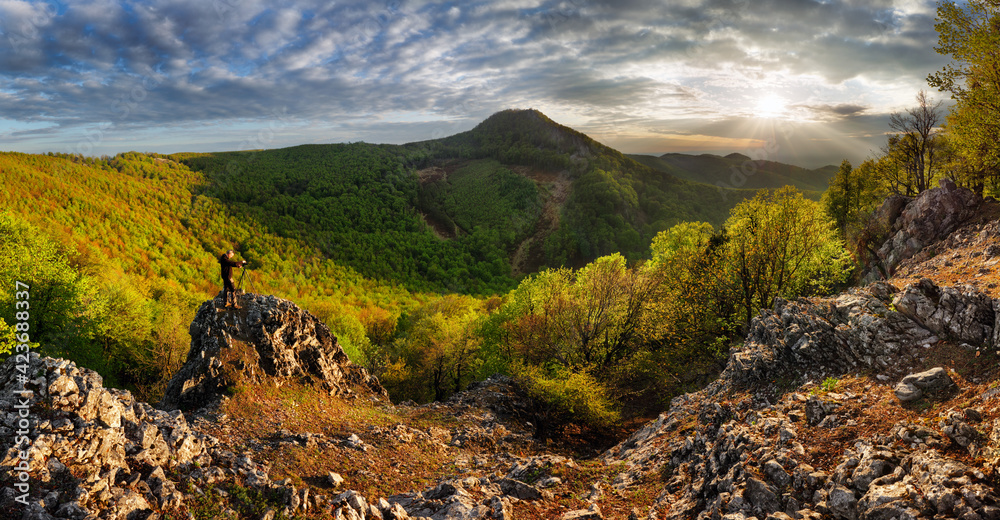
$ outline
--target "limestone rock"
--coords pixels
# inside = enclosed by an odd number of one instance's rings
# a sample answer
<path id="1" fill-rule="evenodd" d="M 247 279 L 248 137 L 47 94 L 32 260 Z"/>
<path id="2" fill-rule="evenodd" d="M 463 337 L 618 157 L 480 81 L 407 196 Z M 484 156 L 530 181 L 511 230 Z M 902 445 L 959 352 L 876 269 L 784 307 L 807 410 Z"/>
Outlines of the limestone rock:
<path id="1" fill-rule="evenodd" d="M 870 266 L 863 279 L 869 282 L 892 275 L 899 264 L 921 252 L 924 248 L 944 239 L 970 218 L 980 212 L 985 201 L 970 190 L 956 187 L 950 180 L 942 179 L 940 187 L 927 190 L 914 199 L 896 196 L 888 198 L 874 215 L 875 227 L 885 230 L 887 238 L 878 251 L 878 260 Z"/>
<path id="2" fill-rule="evenodd" d="M 340 474 L 333 472 L 329 472 L 327 476 L 327 482 L 334 488 L 339 488 L 343 484 L 345 480 Z"/>
<path id="3" fill-rule="evenodd" d="M 378 381 L 360 366 L 352 364 L 326 325 L 316 317 L 287 300 L 254 294 L 240 294 L 238 298 L 240 309 L 220 308 L 220 299 L 210 300 L 201 305 L 190 327 L 191 345 L 186 362 L 168 384 L 161 406 L 167 409 L 196 409 L 212 402 L 239 381 L 258 382 L 266 379 L 308 381 L 334 394 L 350 395 L 355 387 L 380 397 L 387 395 Z"/>
<path id="4" fill-rule="evenodd" d="M 564 514 L 561 518 L 563 520 L 604 520 L 604 518 L 599 507 L 595 504 L 588 509 L 571 511 Z"/>
<path id="5" fill-rule="evenodd" d="M 105 520 L 144 518 L 156 511 L 176 516 L 192 499 L 178 488 L 178 482 L 188 482 L 197 488 L 239 475 L 243 484 L 268 486 L 270 482 L 262 467 L 247 457 L 238 458 L 220 448 L 218 440 L 192 429 L 180 411 L 167 412 L 136 401 L 129 392 L 104 388 L 100 376 L 67 360 L 46 358 L 31 352 L 24 371 L 37 376 L 23 387 L 17 376 L 19 361 L 12 356 L 0 366 L 0 415 L 19 406 L 26 406 L 34 414 L 44 413 L 46 418 L 30 428 L 28 453 L 31 470 L 37 473 L 38 482 L 32 486 L 32 493 L 41 494 L 46 518 Z M 0 436 L 0 473 L 9 475 L 20 461 L 20 450 L 12 444 L 15 436 Z M 11 507 L 12 497 L 0 497 L 0 511 Z"/>
<path id="6" fill-rule="evenodd" d="M 957 342 L 966 342 L 975 345 L 992 345 L 996 318 L 992 299 L 982 293 L 971 291 L 964 291 L 955 287 L 938 287 L 930 279 L 922 279 L 916 284 L 909 285 L 894 298 L 894 305 L 898 311 L 937 335 L 951 339 Z"/>
<path id="7" fill-rule="evenodd" d="M 902 401 L 909 401 L 925 397 L 940 397 L 948 394 L 958 387 L 948 374 L 946 369 L 937 367 L 920 373 L 907 375 L 896 387 L 895 394 Z"/>
<path id="8" fill-rule="evenodd" d="M 966 414 L 959 412 L 950 412 L 945 419 L 940 422 L 941 431 L 956 443 L 964 448 L 968 448 L 972 445 L 972 451 L 976 451 L 977 445 L 980 439 L 980 435 L 978 431 L 966 422 Z"/>

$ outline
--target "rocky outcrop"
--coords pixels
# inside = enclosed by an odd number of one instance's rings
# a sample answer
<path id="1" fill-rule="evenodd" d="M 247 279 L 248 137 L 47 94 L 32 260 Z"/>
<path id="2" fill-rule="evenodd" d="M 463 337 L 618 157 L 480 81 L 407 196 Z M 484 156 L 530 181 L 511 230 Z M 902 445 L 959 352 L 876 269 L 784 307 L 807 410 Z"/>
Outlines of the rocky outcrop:
<path id="1" fill-rule="evenodd" d="M 764 311 L 752 321 L 750 331 L 743 345 L 734 350 L 722 375 L 712 387 L 731 385 L 744 387 L 788 376 L 822 378 L 829 375 L 846 373 L 861 367 L 889 368 L 898 354 L 916 343 L 932 339 L 932 333 L 907 317 L 888 308 L 898 292 L 892 285 L 880 282 L 865 289 L 851 291 L 834 298 L 814 303 L 804 299 L 793 301 L 777 300 L 773 309 Z"/>
<path id="2" fill-rule="evenodd" d="M 201 416 L 190 423 L 180 410 L 164 411 L 135 400 L 128 391 L 104 388 L 100 375 L 66 360 L 40 357 L 32 352 L 26 364 L 12 357 L 0 366 L 0 404 L 5 426 L 0 426 L 0 517 L 29 520 L 145 520 L 159 518 L 190 518 L 191 511 L 204 511 L 206 499 L 226 518 L 289 518 L 301 514 L 315 514 L 319 517 L 403 520 L 425 516 L 444 519 L 489 518 L 511 518 L 513 502 L 551 497 L 551 493 L 518 479 L 537 476 L 557 464 L 573 464 L 569 459 L 526 460 L 514 465 L 507 476 L 447 480 L 428 490 L 369 501 L 355 490 L 337 491 L 331 495 L 311 493 L 310 487 L 297 487 L 289 480 L 274 482 L 268 476 L 269 465 L 256 462 L 253 452 L 235 452 L 217 438 L 200 431 Z M 293 442 L 324 450 L 335 444 L 359 450 L 365 445 L 354 435 L 341 442 L 330 441 L 322 434 L 294 434 L 283 430 L 274 444 Z M 251 514 L 240 499 L 231 499 L 227 490 L 254 490 L 269 510 Z M 14 434 L 21 408 L 31 423 L 24 433 Z M 415 430 L 397 428 L 395 435 L 412 440 L 412 435 L 434 436 Z M 12 484 L 20 481 L 18 468 L 25 468 L 25 492 L 18 491 Z M 345 484 L 342 477 L 329 473 L 333 490 Z M 22 387 L 20 365 L 31 377 Z"/>
<path id="3" fill-rule="evenodd" d="M 18 439 L 8 426 L 0 427 L 0 473 L 14 478 L 16 468 L 26 459 L 30 486 L 23 496 L 11 489 L 0 497 L 0 509 L 23 512 L 22 518 L 43 519 L 53 518 L 130 520 L 147 518 L 156 511 L 177 511 L 190 499 L 187 482 L 194 491 L 225 479 L 258 486 L 269 486 L 265 467 L 245 457 L 237 456 L 215 438 L 195 431 L 179 411 L 162 411 L 135 400 L 129 392 L 104 388 L 98 374 L 66 360 L 40 357 L 32 352 L 26 364 L 18 363 L 13 356 L 0 367 L 0 409 L 5 411 L 4 426 L 17 424 L 21 409 L 31 424 L 23 438 Z M 22 387 L 19 365 L 23 365 L 31 376 Z"/>
<path id="4" fill-rule="evenodd" d="M 734 350 L 723 374 L 713 387 L 732 385 L 743 387 L 789 375 L 806 379 L 848 373 L 865 367 L 889 373 L 902 367 L 898 361 L 907 357 L 914 346 L 934 344 L 943 340 L 985 348 L 1000 344 L 995 336 L 997 317 L 994 307 L 1000 304 L 982 293 L 957 287 L 939 287 L 926 278 L 899 291 L 889 283 L 879 282 L 827 299 L 812 301 L 804 299 L 793 301 L 777 300 L 773 309 L 763 311 L 754 319 L 745 343 Z"/>
<path id="5" fill-rule="evenodd" d="M 994 333 L 996 317 L 994 302 L 990 297 L 971 288 L 955 287 L 939 287 L 928 279 L 922 279 L 918 283 L 907 286 L 901 295 L 893 301 L 897 311 L 937 336 L 961 343 L 990 346 L 995 343 Z"/>
<path id="6" fill-rule="evenodd" d="M 220 298 L 202 303 L 190 327 L 191 345 L 186 362 L 168 384 L 161 405 L 165 409 L 198 409 L 210 403 L 240 382 L 257 383 L 267 380 L 279 383 L 285 381 L 308 382 L 336 395 L 347 396 L 359 390 L 381 397 L 387 395 L 378 380 L 350 361 L 327 326 L 318 318 L 289 301 L 272 296 L 242 294 L 237 297 L 241 309 L 224 308 Z"/>
<path id="7" fill-rule="evenodd" d="M 939 187 L 926 190 L 914 199 L 898 196 L 889 197 L 872 218 L 877 226 L 886 229 L 887 239 L 877 250 L 877 257 L 864 276 L 865 283 L 891 276 L 899 264 L 919 253 L 929 246 L 946 238 L 961 225 L 979 213 L 984 200 L 967 188 L 959 188 L 950 179 L 941 179 Z"/>
<path id="8" fill-rule="evenodd" d="M 936 427 L 903 421 L 873 434 L 874 425 L 860 426 L 848 409 L 886 404 L 861 395 L 821 392 L 810 395 L 793 391 L 776 398 L 778 381 L 813 380 L 866 372 L 885 382 L 901 379 L 922 397 L 939 397 L 958 389 L 944 368 L 913 375 L 908 368 L 926 348 L 944 341 L 966 342 L 975 347 L 995 347 L 996 307 L 1000 303 L 974 291 L 942 287 L 923 280 L 900 291 L 883 282 L 827 299 L 777 301 L 773 310 L 763 311 L 753 322 L 746 343 L 732 351 L 726 368 L 718 380 L 704 390 L 675 398 L 669 410 L 601 457 L 606 463 L 625 465 L 612 486 L 622 492 L 658 474 L 664 481 L 663 491 L 647 518 L 775 518 L 829 518 L 849 520 L 884 518 L 1000 518 L 1000 501 L 991 475 L 967 462 L 981 456 L 989 469 L 1000 459 L 1000 432 L 993 423 L 984 423 L 980 410 L 942 411 Z M 848 440 L 821 457 L 815 455 L 816 438 L 835 437 L 846 428 Z M 957 458 L 953 446 L 972 458 Z"/>

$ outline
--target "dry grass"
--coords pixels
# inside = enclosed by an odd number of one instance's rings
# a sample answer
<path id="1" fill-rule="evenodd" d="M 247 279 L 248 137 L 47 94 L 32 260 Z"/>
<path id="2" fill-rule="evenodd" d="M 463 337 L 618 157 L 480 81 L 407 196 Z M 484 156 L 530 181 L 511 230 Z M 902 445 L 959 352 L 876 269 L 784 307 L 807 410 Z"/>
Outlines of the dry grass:
<path id="1" fill-rule="evenodd" d="M 1000 298 L 1000 258 L 987 258 L 982 254 L 991 245 L 1000 245 L 1000 237 L 994 236 L 979 237 L 979 231 L 982 224 L 994 221 L 1000 218 L 1000 207 L 991 204 L 986 212 L 978 216 L 977 221 L 957 232 L 966 240 L 956 247 L 946 249 L 942 243 L 929 246 L 925 252 L 912 259 L 902 262 L 890 282 L 900 289 L 923 278 L 928 278 L 942 286 L 970 285 L 993 298 Z"/>
<path id="2" fill-rule="evenodd" d="M 922 425 L 940 433 L 939 422 L 949 411 L 958 411 L 974 407 L 983 414 L 984 420 L 978 425 L 981 429 L 990 425 L 995 418 L 1000 418 L 1000 403 L 997 399 L 983 400 L 981 396 L 993 383 L 973 384 L 958 372 L 952 375 L 960 390 L 944 400 L 921 399 L 908 403 L 902 403 L 895 397 L 892 385 L 867 376 L 849 376 L 839 380 L 835 391 L 848 397 L 837 401 L 842 405 L 835 413 L 844 419 L 841 425 L 834 428 L 812 426 L 802 423 L 798 425 L 798 440 L 802 443 L 806 453 L 805 461 L 817 469 L 830 472 L 843 460 L 844 451 L 860 439 L 872 440 L 878 437 L 889 439 L 897 447 L 905 447 L 900 440 L 891 437 L 896 425 L 901 422 Z M 976 464 L 966 449 L 947 440 L 945 455 L 972 465 Z M 995 374 L 996 361 L 990 361 L 991 369 Z M 819 387 L 814 386 L 802 388 L 811 390 Z M 934 366 L 949 366 L 943 363 Z"/>
<path id="3" fill-rule="evenodd" d="M 332 495 L 340 491 L 332 489 L 326 479 L 327 472 L 336 472 L 346 479 L 343 489 L 354 489 L 373 502 L 382 497 L 430 488 L 442 479 L 505 475 L 510 469 L 508 455 L 527 457 L 551 453 L 579 456 L 581 450 L 596 455 L 595 445 L 609 446 L 641 425 L 644 420 L 638 419 L 610 430 L 597 432 L 569 426 L 545 446 L 521 435 L 494 444 L 457 447 L 449 446 L 433 438 L 417 438 L 407 443 L 377 432 L 400 425 L 422 431 L 460 430 L 474 420 L 464 414 L 477 411 L 453 406 L 398 407 L 363 399 L 345 400 L 318 392 L 306 385 L 241 384 L 214 414 L 227 416 L 224 421 L 203 423 L 203 427 L 229 445 L 234 452 L 252 451 L 255 460 L 269 463 L 269 477 L 276 481 L 289 478 L 296 487 L 309 486 L 312 494 Z M 622 469 L 592 459 L 579 461 L 576 467 L 557 465 L 544 475 L 561 477 L 563 484 L 551 490 L 556 494 L 551 501 L 515 503 L 515 517 L 540 520 L 560 517 L 565 512 L 590 506 L 582 499 L 594 482 L 601 482 L 605 492 L 599 503 L 607 518 L 627 518 L 633 507 L 646 508 L 652 505 L 662 483 L 654 476 L 618 495 L 611 490 L 610 483 Z M 333 445 L 306 445 L 275 442 L 281 429 L 296 433 L 323 434 Z M 372 449 L 362 451 L 343 446 L 338 442 L 355 433 Z M 324 518 L 325 512 L 306 513 L 303 518 Z M 520 431 L 524 425 L 508 424 L 508 429 Z"/>
<path id="4" fill-rule="evenodd" d="M 415 439 L 410 443 L 397 443 L 369 433 L 378 427 L 389 427 L 402 423 L 417 429 L 425 429 L 431 425 L 446 428 L 455 423 L 455 418 L 425 413 L 408 414 L 396 412 L 390 407 L 363 400 L 347 401 L 321 393 L 307 386 L 291 385 L 280 387 L 265 384 L 241 386 L 219 411 L 228 415 L 229 429 L 212 432 L 225 437 L 234 446 L 245 447 L 258 446 L 256 459 L 271 462 L 269 476 L 274 480 L 290 478 L 296 486 L 309 485 L 315 493 L 327 494 L 332 492 L 324 477 L 331 471 L 341 474 L 347 481 L 345 486 L 373 499 L 410 490 L 420 490 L 442 478 L 456 473 L 451 450 L 431 441 Z M 262 448 L 251 440 L 274 441 L 282 428 L 297 433 L 321 434 L 336 444 L 354 433 L 373 448 L 365 451 L 339 446 L 306 446 L 290 443 L 265 443 Z"/>

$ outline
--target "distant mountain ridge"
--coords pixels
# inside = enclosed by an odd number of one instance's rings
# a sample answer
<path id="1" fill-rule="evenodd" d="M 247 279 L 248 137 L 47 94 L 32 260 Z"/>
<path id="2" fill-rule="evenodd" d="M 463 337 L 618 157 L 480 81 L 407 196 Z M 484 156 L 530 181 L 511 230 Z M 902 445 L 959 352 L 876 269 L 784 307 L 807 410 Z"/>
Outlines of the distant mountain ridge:
<path id="1" fill-rule="evenodd" d="M 542 210 L 533 225 L 534 231 L 524 236 L 512 249 L 512 260 L 516 271 L 521 273 L 562 265 L 581 265 L 599 256 L 619 252 L 633 259 L 646 255 L 650 241 L 656 233 L 683 221 L 706 221 L 720 227 L 733 205 L 754 193 L 750 190 L 732 189 L 691 182 L 644 164 L 573 129 L 556 123 L 537 110 L 511 110 L 495 113 L 471 130 L 441 139 L 407 144 L 407 148 L 420 150 L 428 156 L 427 164 L 445 167 L 463 161 L 491 160 L 508 169 L 535 181 L 542 201 Z M 439 182 L 437 188 L 448 188 Z"/>
<path id="2" fill-rule="evenodd" d="M 249 219 L 266 223 L 277 235 L 307 240 L 336 262 L 353 267 L 364 276 L 402 284 L 411 289 L 495 294 L 512 287 L 520 277 L 548 267 L 581 266 L 600 256 L 619 252 L 633 261 L 648 256 L 650 242 L 657 233 L 685 221 L 707 221 L 719 227 L 735 204 L 753 194 L 753 190 L 731 189 L 691 182 L 642 164 L 572 128 L 558 124 L 535 109 L 499 111 L 469 131 L 443 138 L 400 145 L 348 144 L 308 145 L 276 150 L 171 155 L 207 179 L 200 192 L 216 199 Z"/>
<path id="3" fill-rule="evenodd" d="M 725 156 L 710 154 L 693 155 L 678 153 L 668 153 L 660 156 L 629 154 L 630 158 L 650 167 L 686 180 L 731 188 L 757 189 L 776 189 L 789 184 L 816 197 L 827 188 L 829 181 L 837 171 L 837 166 L 830 165 L 815 169 L 811 169 L 764 159 L 755 159 L 741 153 L 732 153 Z"/>
<path id="4" fill-rule="evenodd" d="M 81 194 L 99 180 L 101 208 L 143 208 L 150 205 L 130 195 L 137 178 L 156 194 L 167 189 L 171 206 L 164 214 L 181 216 L 176 233 L 184 245 L 185 258 L 197 257 L 199 245 L 211 249 L 229 241 L 245 256 L 268 265 L 330 261 L 377 283 L 419 291 L 495 294 L 511 289 L 522 276 L 550 267 L 579 267 L 599 257 L 619 252 L 632 261 L 648 257 L 650 241 L 659 232 L 684 221 L 704 221 L 720 227 L 734 205 L 755 193 L 753 182 L 735 189 L 686 179 L 693 169 L 672 166 L 667 158 L 628 156 L 531 109 L 498 111 L 471 130 L 440 139 L 397 145 L 359 143 L 306 145 L 269 150 L 161 155 L 132 153 L 102 158 L 4 154 L 11 180 L 23 194 L 42 193 L 50 181 Z M 110 253 L 132 249 L 110 232 L 88 240 Z M 36 215 L 29 218 L 44 228 L 74 226 L 79 218 Z M 165 217 L 149 221 L 141 231 L 150 234 L 150 244 L 174 245 L 159 235 Z M 188 272 L 192 267 L 178 265 L 172 253 L 164 253 L 164 270 Z M 282 248 L 300 248 L 309 257 L 291 260 Z M 715 158 L 721 172 L 739 157 Z M 234 222 L 240 229 L 226 237 Z M 791 178 L 801 173 L 788 166 Z M 138 253 L 128 252 L 127 263 Z M 185 284 L 194 276 L 183 274 Z"/>

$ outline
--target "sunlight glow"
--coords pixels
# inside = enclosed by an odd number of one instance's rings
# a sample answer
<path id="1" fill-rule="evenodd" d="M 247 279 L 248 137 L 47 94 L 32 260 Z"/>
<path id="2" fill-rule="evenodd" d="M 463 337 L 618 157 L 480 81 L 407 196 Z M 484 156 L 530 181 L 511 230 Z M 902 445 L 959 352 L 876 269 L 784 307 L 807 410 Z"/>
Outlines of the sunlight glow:
<path id="1" fill-rule="evenodd" d="M 754 109 L 754 116 L 758 118 L 776 119 L 785 117 L 788 111 L 787 102 L 784 98 L 774 94 L 768 94 L 758 99 Z"/>

